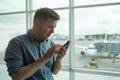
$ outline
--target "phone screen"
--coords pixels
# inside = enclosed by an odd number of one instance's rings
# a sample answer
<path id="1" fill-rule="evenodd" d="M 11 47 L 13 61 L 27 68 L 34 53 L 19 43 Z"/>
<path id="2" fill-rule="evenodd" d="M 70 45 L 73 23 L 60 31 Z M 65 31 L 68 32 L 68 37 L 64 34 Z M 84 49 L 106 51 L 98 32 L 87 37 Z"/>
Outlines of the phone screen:
<path id="1" fill-rule="evenodd" d="M 72 41 L 68 40 L 63 46 L 63 47 L 67 48 L 67 47 L 70 43 Z"/>

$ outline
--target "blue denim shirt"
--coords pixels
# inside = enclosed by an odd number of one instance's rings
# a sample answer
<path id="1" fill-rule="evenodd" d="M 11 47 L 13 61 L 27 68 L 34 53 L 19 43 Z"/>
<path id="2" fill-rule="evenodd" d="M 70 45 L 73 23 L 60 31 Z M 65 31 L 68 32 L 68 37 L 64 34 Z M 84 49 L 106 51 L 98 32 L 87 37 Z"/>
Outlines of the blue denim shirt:
<path id="1" fill-rule="evenodd" d="M 44 55 L 49 48 L 55 44 L 50 40 L 46 40 L 42 42 L 39 42 L 41 43 L 35 41 L 35 37 L 31 34 L 31 30 L 30 29 L 27 33 L 27 34 L 16 37 L 12 39 L 9 43 L 5 53 L 5 59 L 4 59 L 6 62 L 6 64 L 8 68 L 7 70 L 8 70 L 10 76 L 11 76 L 16 73 L 19 69 L 21 67 L 29 64 L 32 63 L 43 56 L 44 56 Z M 52 74 L 51 70 L 54 63 L 56 59 L 56 55 L 54 55 L 48 62 L 41 67 L 40 67 L 38 71 L 33 74 L 33 75 L 26 79 L 27 80 L 54 80 Z"/>

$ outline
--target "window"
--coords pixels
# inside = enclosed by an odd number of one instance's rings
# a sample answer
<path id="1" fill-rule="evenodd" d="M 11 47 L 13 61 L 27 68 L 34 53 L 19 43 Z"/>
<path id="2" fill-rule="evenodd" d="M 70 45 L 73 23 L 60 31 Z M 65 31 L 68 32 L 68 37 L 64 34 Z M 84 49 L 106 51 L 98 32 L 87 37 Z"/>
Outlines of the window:
<path id="1" fill-rule="evenodd" d="M 0 34 L 3 34 L 1 36 L 0 45 L 1 43 L 0 50 L 0 60 L 3 61 L 4 53 L 10 39 L 16 36 L 17 35 L 22 34 L 26 32 L 25 18 L 25 14 L 12 14 L 10 15 L 1 15 L 0 18 Z"/>
<path id="2" fill-rule="evenodd" d="M 11 12 L 20 11 L 24 11 L 25 9 L 25 0 L 11 0 L 13 1 L 9 0 L 0 0 L 0 13 Z"/>
<path id="3" fill-rule="evenodd" d="M 59 14 L 61 18 L 58 22 L 57 26 L 54 31 L 54 34 L 49 38 L 51 39 L 57 44 L 63 44 L 69 39 L 73 39 L 73 41 L 71 45 L 72 47 L 68 50 L 66 55 L 62 61 L 62 69 L 59 74 L 58 74 L 54 76 L 55 80 L 63 80 L 61 79 L 70 80 L 79 80 L 77 79 L 86 80 L 92 79 L 97 80 L 104 80 L 102 79 L 108 80 L 112 79 L 113 80 L 118 80 L 120 73 L 120 48 L 119 50 L 120 42 L 120 9 L 119 11 L 120 4 L 120 0 L 11 0 L 13 1 L 7 0 L 0 0 L 0 32 L 1 36 L 0 45 L 1 43 L 0 50 L 0 73 L 1 71 L 0 77 L 4 80 L 8 80 L 11 78 L 7 77 L 6 78 L 7 73 L 5 64 L 3 64 L 4 62 L 3 63 L 4 52 L 8 43 L 10 39 L 20 34 L 24 34 L 28 29 L 32 27 L 33 21 L 33 15 L 36 9 L 43 7 L 48 7 L 53 9 Z"/>
<path id="4" fill-rule="evenodd" d="M 94 60 L 96 61 L 96 68 L 98 69 L 102 69 L 117 70 L 119 69 L 120 71 L 119 63 L 120 65 L 120 62 L 115 62 L 115 58 L 114 60 L 115 57 L 117 61 L 120 60 L 120 50 L 116 47 L 119 47 L 120 45 L 120 27 L 119 29 L 120 23 L 120 15 L 119 17 L 120 12 L 118 8 L 120 7 L 120 6 L 108 6 L 104 7 L 97 7 L 80 9 L 75 9 L 75 47 L 76 45 L 75 50 L 76 54 L 75 55 L 76 58 L 75 62 L 75 66 L 78 67 L 90 68 L 93 66 L 89 63 Z"/>
<path id="5" fill-rule="evenodd" d="M 7 69 L 5 64 L 0 64 L 0 76 L 2 80 L 11 80 L 11 79 L 8 75 L 7 77 L 8 74 L 6 70 L 7 70 Z M 0 61 L 1 63 L 1 59 Z"/>
<path id="6" fill-rule="evenodd" d="M 66 71 L 60 71 L 58 75 L 54 75 L 54 79 L 57 80 L 64 80 L 62 79 L 66 80 L 70 80 L 69 77 L 69 73 Z"/>
<path id="7" fill-rule="evenodd" d="M 57 44 L 63 44 L 68 40 L 69 36 L 69 15 L 68 10 L 56 10 L 56 11 L 60 16 L 60 21 L 58 21 L 58 23 L 54 31 L 54 33 L 51 37 L 52 40 Z M 64 60 L 63 63 L 64 66 L 68 66 L 69 64 L 69 50 L 68 50 L 66 55 L 63 60 Z"/>

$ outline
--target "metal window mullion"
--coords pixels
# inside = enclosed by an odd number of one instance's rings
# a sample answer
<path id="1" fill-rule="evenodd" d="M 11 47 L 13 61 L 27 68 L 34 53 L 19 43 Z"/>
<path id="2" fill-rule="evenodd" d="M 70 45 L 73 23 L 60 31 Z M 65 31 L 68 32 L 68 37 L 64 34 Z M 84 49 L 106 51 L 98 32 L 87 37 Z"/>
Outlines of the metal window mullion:
<path id="1" fill-rule="evenodd" d="M 74 51 L 75 53 L 74 48 L 74 7 L 73 9 L 74 5 L 74 0 L 69 0 L 69 37 L 72 42 L 71 43 L 70 49 L 69 53 L 70 51 L 69 61 L 70 65 L 69 70 L 70 70 L 69 75 L 70 73 L 69 78 L 69 80 L 74 80 L 75 79 L 74 76 L 75 76 L 74 73 L 74 69 L 73 71 L 74 65 L 75 60 L 74 62 L 75 58 L 74 60 Z"/>
<path id="2" fill-rule="evenodd" d="M 26 0 L 26 32 L 28 29 L 28 0 Z"/>
<path id="3" fill-rule="evenodd" d="M 26 0 L 26 29 L 27 31 L 30 27 L 31 29 L 32 24 L 31 26 L 32 22 L 32 12 L 31 14 L 32 6 L 32 0 Z"/>
<path id="4" fill-rule="evenodd" d="M 30 4 L 29 15 L 29 22 L 30 26 L 29 26 L 31 29 L 33 21 L 32 15 L 32 12 L 31 12 L 33 8 L 33 4 L 32 1 L 34 0 L 30 0 Z"/>
<path id="5" fill-rule="evenodd" d="M 16 14 L 25 13 L 27 11 L 19 11 L 15 12 L 12 12 L 0 13 L 0 15 L 5 15 Z"/>

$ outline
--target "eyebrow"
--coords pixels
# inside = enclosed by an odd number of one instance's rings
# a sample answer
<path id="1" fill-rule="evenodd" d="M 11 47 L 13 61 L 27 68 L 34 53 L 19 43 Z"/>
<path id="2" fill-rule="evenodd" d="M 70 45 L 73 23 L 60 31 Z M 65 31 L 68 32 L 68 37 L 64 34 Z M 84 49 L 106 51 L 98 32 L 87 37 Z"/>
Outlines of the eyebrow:
<path id="1" fill-rule="evenodd" d="M 52 26 L 49 24 L 47 25 L 51 28 L 56 28 L 56 26 Z"/>

